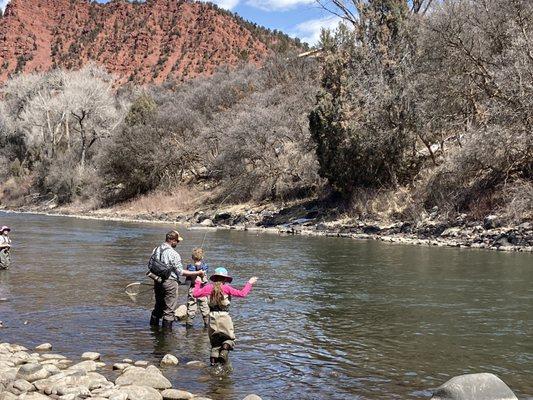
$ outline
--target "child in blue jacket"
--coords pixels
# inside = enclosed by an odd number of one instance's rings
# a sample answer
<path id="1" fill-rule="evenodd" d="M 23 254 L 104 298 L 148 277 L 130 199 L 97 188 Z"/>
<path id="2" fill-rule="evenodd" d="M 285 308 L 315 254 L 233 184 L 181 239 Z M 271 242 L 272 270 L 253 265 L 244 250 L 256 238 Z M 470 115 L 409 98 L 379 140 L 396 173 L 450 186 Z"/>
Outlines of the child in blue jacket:
<path id="1" fill-rule="evenodd" d="M 187 314 L 186 327 L 193 327 L 193 321 L 199 308 L 203 318 L 204 323 L 204 327 L 207 327 L 209 322 L 209 315 L 210 311 L 207 297 L 202 297 L 196 298 L 193 296 L 194 280 L 188 276 L 186 282 L 189 283 L 189 287 L 187 303 Z M 208 282 L 207 278 L 208 266 L 203 262 L 204 254 L 203 249 L 197 248 L 192 251 L 192 259 L 193 263 L 187 266 L 187 271 L 198 271 L 203 270 L 205 273 L 202 279 L 202 286 Z"/>

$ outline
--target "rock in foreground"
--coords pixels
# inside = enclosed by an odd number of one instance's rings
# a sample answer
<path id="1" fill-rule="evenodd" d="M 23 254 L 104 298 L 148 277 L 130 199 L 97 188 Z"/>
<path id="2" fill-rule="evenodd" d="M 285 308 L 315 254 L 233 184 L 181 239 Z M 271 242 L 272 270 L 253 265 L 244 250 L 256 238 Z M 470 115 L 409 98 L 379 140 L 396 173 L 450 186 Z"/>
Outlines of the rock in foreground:
<path id="1" fill-rule="evenodd" d="M 508 386 L 499 378 L 496 375 L 488 373 L 479 373 L 477 374 L 470 374 L 458 376 L 451 379 L 435 390 L 431 399 L 434 400 L 517 400 L 517 398 Z"/>

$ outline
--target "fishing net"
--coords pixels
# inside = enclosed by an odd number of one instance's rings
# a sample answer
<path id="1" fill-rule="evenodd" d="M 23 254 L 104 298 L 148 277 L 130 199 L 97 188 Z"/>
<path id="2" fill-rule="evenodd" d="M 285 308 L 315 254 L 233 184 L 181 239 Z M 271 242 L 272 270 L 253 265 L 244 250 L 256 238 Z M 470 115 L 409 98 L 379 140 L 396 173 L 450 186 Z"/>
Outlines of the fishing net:
<path id="1" fill-rule="evenodd" d="M 131 297 L 134 297 L 144 293 L 151 292 L 153 291 L 153 284 L 149 283 L 141 282 L 135 282 L 128 284 L 125 288 L 125 293 Z"/>

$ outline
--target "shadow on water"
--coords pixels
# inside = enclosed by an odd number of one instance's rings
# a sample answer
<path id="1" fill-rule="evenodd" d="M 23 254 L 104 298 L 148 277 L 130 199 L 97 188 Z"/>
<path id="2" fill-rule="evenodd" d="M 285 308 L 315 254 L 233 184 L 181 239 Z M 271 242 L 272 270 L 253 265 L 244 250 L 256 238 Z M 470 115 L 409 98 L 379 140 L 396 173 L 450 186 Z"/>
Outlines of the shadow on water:
<path id="1" fill-rule="evenodd" d="M 157 364 L 167 352 L 178 356 L 180 365 L 163 369 L 175 387 L 221 400 L 242 399 L 246 394 L 257 393 L 265 399 L 403 399 L 428 398 L 430 390 L 458 373 L 495 372 L 521 397 L 533 396 L 533 319 L 532 254 L 507 254 L 482 251 L 405 246 L 340 239 L 289 237 L 229 231 L 208 232 L 205 247 L 210 266 L 226 265 L 234 277 L 234 286 L 241 287 L 252 275 L 260 278 L 248 299 L 233 299 L 231 308 L 237 336 L 236 348 L 230 355 L 233 371 L 220 373 L 208 366 L 186 365 L 190 360 L 208 363 L 209 341 L 198 316 L 193 330 L 176 323 L 171 334 L 149 329 L 148 322 L 153 301 L 150 288 L 133 301 L 122 291 L 129 282 L 146 280 L 143 274 L 147 257 L 171 226 L 82 220 L 66 218 L 0 213 L 1 222 L 13 226 L 13 268 L 0 274 L 0 300 L 1 339 L 30 347 L 45 342 L 53 343 L 54 351 L 78 359 L 83 351 L 99 350 L 108 366 L 127 357 Z M 189 259 L 191 250 L 201 242 L 205 232 L 182 230 L 186 240 L 178 249 L 185 262 Z M 186 302 L 186 287 L 180 286 L 180 303 Z"/>

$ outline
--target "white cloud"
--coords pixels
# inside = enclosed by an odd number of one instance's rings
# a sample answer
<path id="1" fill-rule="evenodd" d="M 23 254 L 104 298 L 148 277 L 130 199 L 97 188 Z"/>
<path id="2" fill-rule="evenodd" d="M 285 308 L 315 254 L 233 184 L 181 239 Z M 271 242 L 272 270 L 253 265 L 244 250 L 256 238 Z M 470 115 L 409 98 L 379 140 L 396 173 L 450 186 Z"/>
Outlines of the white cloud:
<path id="1" fill-rule="evenodd" d="M 301 5 L 312 4 L 316 3 L 316 0 L 247 0 L 247 4 L 260 9 L 268 11 L 280 11 L 293 9 Z"/>
<path id="2" fill-rule="evenodd" d="M 9 3 L 9 0 L 0 0 L 0 9 L 2 9 L 2 12 L 5 11 L 5 6 L 6 8 L 7 3 Z"/>
<path id="3" fill-rule="evenodd" d="M 320 37 L 320 33 L 322 29 L 334 29 L 338 26 L 341 21 L 341 18 L 334 16 L 329 16 L 327 17 L 310 20 L 299 24 L 293 29 L 291 33 L 295 36 L 299 38 L 303 41 L 311 45 L 316 45 Z"/>
<path id="4" fill-rule="evenodd" d="M 237 6 L 239 4 L 240 0 L 209 0 L 213 3 L 224 9 L 231 10 Z"/>

